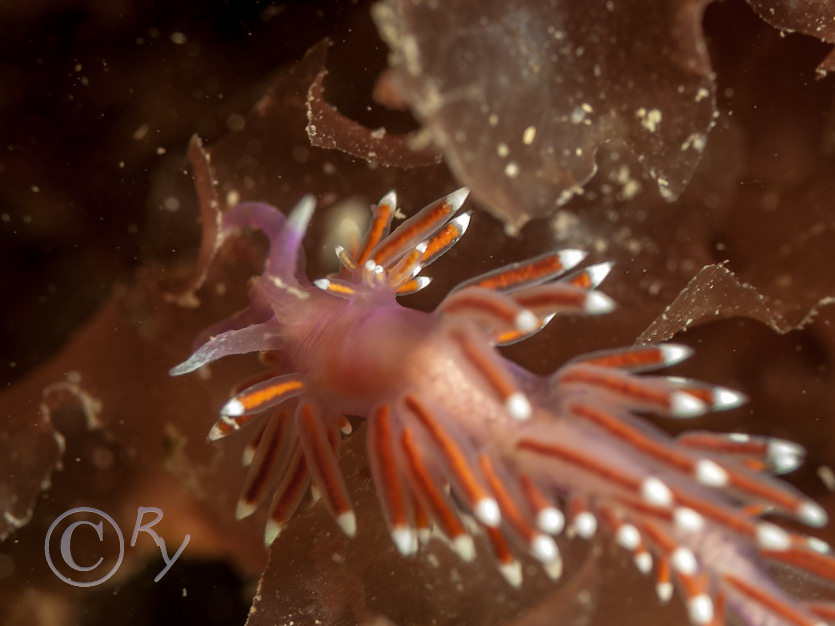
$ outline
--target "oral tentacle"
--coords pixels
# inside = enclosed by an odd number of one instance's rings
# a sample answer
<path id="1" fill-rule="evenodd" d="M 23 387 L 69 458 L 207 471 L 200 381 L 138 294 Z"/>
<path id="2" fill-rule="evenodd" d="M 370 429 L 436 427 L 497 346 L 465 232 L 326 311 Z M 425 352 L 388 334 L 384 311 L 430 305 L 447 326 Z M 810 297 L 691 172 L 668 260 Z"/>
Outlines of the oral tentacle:
<path id="1" fill-rule="evenodd" d="M 209 363 L 228 356 L 258 352 L 271 349 L 280 349 L 281 326 L 277 320 L 271 319 L 266 322 L 252 325 L 236 330 L 230 330 L 212 337 L 198 349 L 190 355 L 187 360 L 169 370 L 170 376 L 178 376 L 192 372 Z"/>

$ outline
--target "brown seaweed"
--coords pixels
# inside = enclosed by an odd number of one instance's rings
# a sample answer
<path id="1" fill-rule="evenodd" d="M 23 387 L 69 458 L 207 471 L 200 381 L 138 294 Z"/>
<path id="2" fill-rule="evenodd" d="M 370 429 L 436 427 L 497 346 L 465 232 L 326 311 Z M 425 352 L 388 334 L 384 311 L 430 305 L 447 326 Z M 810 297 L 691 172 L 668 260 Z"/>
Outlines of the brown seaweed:
<path id="1" fill-rule="evenodd" d="M 10 536 L 0 546 L 0 621 L 80 624 L 89 595 L 61 585 L 43 562 L 43 534 L 58 514 L 82 502 L 111 512 L 123 528 L 131 528 L 140 502 L 163 507 L 170 540 L 193 535 L 188 553 L 226 559 L 255 580 L 264 566 L 260 520 L 234 521 L 234 505 L 243 470 L 239 468 L 240 440 L 212 447 L 203 439 L 230 387 L 258 364 L 244 359 L 211 368 L 211 378 L 168 379 L 167 369 L 187 354 L 199 330 L 243 306 L 248 278 L 258 272 L 261 244 L 257 236 L 218 242 L 212 232 L 212 216 L 239 200 L 265 200 L 285 209 L 310 190 L 321 200 L 309 254 L 348 200 L 364 205 L 396 186 L 407 213 L 463 182 L 472 185 L 479 206 L 520 225 L 526 216 L 543 215 L 508 240 L 502 224 L 478 214 L 465 241 L 432 269 L 435 283 L 415 305 L 430 307 L 440 294 L 467 275 L 559 245 L 581 246 L 617 264 L 605 288 L 622 306 L 605 320 L 568 320 L 508 352 L 531 369 L 547 371 L 581 351 L 664 337 L 693 344 L 697 354 L 680 372 L 743 390 L 752 398 L 748 408 L 704 421 L 704 428 L 759 432 L 798 440 L 809 448 L 807 465 L 790 478 L 832 510 L 835 497 L 818 478 L 835 458 L 832 439 L 820 436 L 835 424 L 835 361 L 832 181 L 835 107 L 831 77 L 816 81 L 814 68 L 830 51 L 826 3 L 750 3 L 770 24 L 811 34 L 782 36 L 741 2 L 681 2 L 641 25 L 646 10 L 622 5 L 591 29 L 576 15 L 561 21 L 570 55 L 555 47 L 565 84 L 584 79 L 579 92 L 547 89 L 537 109 L 535 82 L 527 73 L 504 89 L 487 82 L 490 106 L 504 107 L 495 126 L 488 115 L 464 115 L 465 100 L 450 102 L 453 121 L 435 119 L 419 79 L 394 68 L 421 125 L 404 142 L 389 141 L 405 131 L 386 131 L 376 170 L 365 159 L 389 117 L 356 113 L 373 106 L 370 88 L 352 109 L 344 104 L 344 86 L 362 80 L 363 63 L 334 67 L 334 59 L 374 35 L 365 5 L 337 17 L 356 31 L 354 38 L 310 30 L 309 40 L 294 44 L 296 57 L 326 33 L 341 47 L 327 58 L 325 43 L 267 81 L 251 72 L 240 77 L 248 95 L 214 104 L 221 122 L 257 99 L 253 112 L 236 117 L 229 132 L 217 132 L 203 114 L 172 116 L 179 107 L 150 100 L 140 119 L 162 120 L 160 141 L 130 139 L 135 119 L 118 119 L 128 143 L 97 144 L 95 164 L 108 163 L 107 176 L 70 197 L 72 176 L 48 177 L 49 168 L 38 164 L 39 193 L 31 192 L 23 163 L 4 165 L 16 184 L 4 189 L 34 219 L 36 230 L 6 208 L 2 235 L 40 244 L 67 240 L 58 293 L 74 294 L 114 279 L 113 262 L 104 253 L 117 229 L 92 232 L 84 256 L 66 252 L 82 225 L 139 200 L 140 209 L 176 194 L 181 210 L 148 209 L 148 221 L 138 220 L 148 253 L 142 270 L 117 273 L 122 282 L 70 334 L 63 348 L 0 392 L 2 411 L 0 502 Z M 343 458 L 360 511 L 360 537 L 345 541 L 317 505 L 298 516 L 271 549 L 249 621 L 330 619 L 334 623 L 552 623 L 556 617 L 587 624 L 654 619 L 684 624 L 681 607 L 658 608 L 649 585 L 615 549 L 566 543 L 566 577 L 556 585 L 535 574 L 521 593 L 507 589 L 485 558 L 465 568 L 439 543 L 413 561 L 395 556 L 372 498 L 361 451 L 351 448 Z M 530 22 L 544 3 L 521 3 L 511 29 L 494 28 L 480 45 L 479 30 L 464 4 L 432 17 L 457 29 L 449 44 L 463 59 L 508 41 L 508 56 L 492 75 L 513 81 L 507 62 L 535 59 L 537 37 L 515 36 L 550 24 Z M 629 91 L 605 122 L 572 124 L 570 115 L 593 93 L 595 56 L 608 58 L 609 95 Z M 197 210 L 177 159 L 159 164 L 158 144 L 184 151 L 194 130 L 216 139 L 190 144 L 202 220 L 202 253 L 195 248 Z M 519 157 L 533 112 L 557 111 L 548 128 L 537 123 L 533 141 L 575 151 L 551 162 L 558 178 L 536 178 L 544 152 Z M 681 27 L 680 56 L 668 60 L 655 48 L 624 56 L 624 41 L 674 38 Z M 55 328 L 34 315 L 21 334 L 32 346 L 64 324 L 63 311 L 76 303 L 50 305 Z M 149 541 L 128 557 L 122 575 L 102 590 L 115 593 L 158 549 Z M 160 75 L 173 94 L 171 74 L 122 64 L 120 77 L 141 76 L 141 91 L 157 95 Z M 48 280 L 19 271 L 7 277 L 9 294 L 47 293 Z M 450 167 L 415 161 L 413 141 L 435 137 Z M 291 7 L 287 14 L 258 17 L 265 23 L 313 24 Z M 310 145 L 308 111 L 331 149 Z M 312 257 L 311 274 L 326 272 L 331 249 Z M 385 50 L 379 41 L 366 58 L 370 66 L 383 67 Z M 218 49 L 202 62 L 238 71 Z M 583 184 L 582 191 L 552 213 L 560 192 Z M 504 170 L 511 155 L 519 160 L 519 175 L 510 187 Z M 680 146 L 693 134 L 707 137 L 701 152 Z M 386 28 L 413 28 L 396 20 L 397 5 L 390 2 Z M 658 194 L 659 176 L 670 181 L 672 204 Z M 590 103 L 594 114 L 613 108 L 603 96 Z M 154 181 L 139 191 L 118 176 Z M 17 342 L 8 344 L 9 360 L 20 362 Z M 6 268 L 19 267 L 17 257 L 3 256 Z M 53 125 L 42 122 L 47 137 L 55 137 Z M 451 151 L 472 151 L 472 161 Z M 686 95 L 677 94 L 683 72 Z M 709 97 L 693 102 L 702 87 Z M 67 156 L 50 161 L 54 171 Z M 2 246 L 1 255 L 21 248 Z"/>

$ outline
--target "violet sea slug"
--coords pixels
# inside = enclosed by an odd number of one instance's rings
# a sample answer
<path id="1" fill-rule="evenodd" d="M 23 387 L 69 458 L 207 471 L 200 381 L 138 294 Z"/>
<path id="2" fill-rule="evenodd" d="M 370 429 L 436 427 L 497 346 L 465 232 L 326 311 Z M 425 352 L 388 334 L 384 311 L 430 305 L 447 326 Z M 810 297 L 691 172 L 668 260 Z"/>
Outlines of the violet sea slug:
<path id="1" fill-rule="evenodd" d="M 579 268 L 585 254 L 577 250 L 560 250 L 478 276 L 455 288 L 431 313 L 401 307 L 396 297 L 422 289 L 430 280 L 419 273 L 463 236 L 471 216 L 460 211 L 468 192 L 464 188 L 432 203 L 391 231 L 397 201 L 392 191 L 375 206 L 367 235 L 351 250 L 337 248 L 341 272 L 311 283 L 305 275 L 301 242 L 314 209 L 314 198 L 305 196 L 286 218 L 270 205 L 242 203 L 222 215 L 221 237 L 245 228 L 260 228 L 271 242 L 263 272 L 251 288 L 249 308 L 209 330 L 208 340 L 171 374 L 183 375 L 224 356 L 259 352 L 268 368 L 257 380 L 247 381 L 224 406 L 208 437 L 215 440 L 257 422 L 245 459 L 249 472 L 238 506 L 239 518 L 250 514 L 271 495 L 265 541 L 272 542 L 314 484 L 343 532 L 353 536 L 357 522 L 336 456 L 340 440 L 352 432 L 347 416 L 366 418 L 367 458 L 395 547 L 406 556 L 417 551 L 434 526 L 465 561 L 475 556 L 474 527 L 485 537 L 501 572 L 511 585 L 521 585 L 521 569 L 514 553 L 528 551 L 552 577 L 561 573 L 560 551 L 554 537 L 564 532 L 586 538 L 603 531 L 632 555 L 639 571 L 655 573 L 657 596 L 667 602 L 677 588 L 694 625 L 722 624 L 729 610 L 751 625 L 817 626 L 835 620 L 835 603 L 803 601 L 786 593 L 767 575 L 769 560 L 835 582 L 835 560 L 823 541 L 790 532 L 770 520 L 777 515 L 819 528 L 828 521 L 824 509 L 775 477 L 800 465 L 804 451 L 792 442 L 750 435 L 691 432 L 674 439 L 640 418 L 647 413 L 685 418 L 740 405 L 745 399 L 735 391 L 686 379 L 644 374 L 688 358 L 690 349 L 676 344 L 644 345 L 578 356 L 548 376 L 535 375 L 501 357 L 495 347 L 529 338 L 560 314 L 603 314 L 614 308 L 611 300 L 596 289 L 609 271 L 608 263 Z"/>

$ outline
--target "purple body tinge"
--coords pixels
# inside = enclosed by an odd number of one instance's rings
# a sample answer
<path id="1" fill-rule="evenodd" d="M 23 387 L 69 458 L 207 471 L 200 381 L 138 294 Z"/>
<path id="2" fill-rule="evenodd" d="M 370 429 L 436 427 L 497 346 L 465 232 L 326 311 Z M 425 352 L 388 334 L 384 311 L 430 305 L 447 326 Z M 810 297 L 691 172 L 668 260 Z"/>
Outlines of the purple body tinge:
<path id="1" fill-rule="evenodd" d="M 530 338 L 560 313 L 603 314 L 613 303 L 596 289 L 610 268 L 605 264 L 569 271 L 583 260 L 580 250 L 560 250 L 474 278 L 448 296 L 431 314 L 399 306 L 396 296 L 418 290 L 429 282 L 418 273 L 462 236 L 470 215 L 457 213 L 467 194 L 463 189 L 431 204 L 389 233 L 396 197 L 388 193 L 374 208 L 368 234 L 356 250 L 337 249 L 342 271 L 311 284 L 303 274 L 301 240 L 313 210 L 312 198 L 305 198 L 286 219 L 266 204 L 243 204 L 223 216 L 223 237 L 245 226 L 261 229 L 271 241 L 265 269 L 250 291 L 250 308 L 211 330 L 211 336 L 171 374 L 185 374 L 226 355 L 259 352 L 274 368 L 245 386 L 225 404 L 209 438 L 221 438 L 257 418 L 261 425 L 244 458 L 250 469 L 238 508 L 239 517 L 252 513 L 272 491 L 265 540 L 273 541 L 313 483 L 342 529 L 352 536 L 357 524 L 336 457 L 340 441 L 352 431 L 347 417 L 366 418 L 369 464 L 393 541 L 404 555 L 415 552 L 434 526 L 464 560 L 474 556 L 473 534 L 482 534 L 495 555 L 498 569 L 513 586 L 522 582 L 515 551 L 528 551 L 552 577 L 560 575 L 561 559 L 555 537 L 567 528 L 569 536 L 588 538 L 601 530 L 630 553 L 641 572 L 656 571 L 658 596 L 665 602 L 677 588 L 694 624 L 722 624 L 726 604 L 749 625 L 815 626 L 835 613 L 831 604 L 804 602 L 785 593 L 770 579 L 762 562 L 772 560 L 835 582 L 835 562 L 823 543 L 786 530 L 762 518 L 771 512 L 818 527 L 827 522 L 823 509 L 771 475 L 793 470 L 801 462 L 803 451 L 791 442 L 739 434 L 689 433 L 675 439 L 640 418 L 645 412 L 680 419 L 737 406 L 745 400 L 738 392 L 685 379 L 638 375 L 682 361 L 691 354 L 688 347 L 669 344 L 642 346 L 578 356 L 548 377 L 537 376 L 502 358 L 495 347 Z"/>

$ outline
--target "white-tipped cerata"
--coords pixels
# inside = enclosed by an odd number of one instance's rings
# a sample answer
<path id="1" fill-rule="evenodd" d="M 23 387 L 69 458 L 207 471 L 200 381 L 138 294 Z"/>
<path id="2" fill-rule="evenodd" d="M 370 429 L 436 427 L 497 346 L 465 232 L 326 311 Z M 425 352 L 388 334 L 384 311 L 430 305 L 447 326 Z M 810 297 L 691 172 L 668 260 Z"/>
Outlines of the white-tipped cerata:
<path id="1" fill-rule="evenodd" d="M 337 523 L 345 534 L 349 537 L 355 537 L 357 527 L 356 522 L 356 517 L 353 511 L 349 510 L 339 514 L 336 518 Z"/>
<path id="2" fill-rule="evenodd" d="M 432 281 L 431 277 L 423 276 L 417 276 L 414 280 L 416 284 L 413 293 L 420 291 L 430 284 Z"/>
<path id="3" fill-rule="evenodd" d="M 788 532 L 777 526 L 770 523 L 764 522 L 757 525 L 756 532 L 756 538 L 758 546 L 764 550 L 777 551 L 785 551 L 792 547 L 792 539 Z"/>
<path id="4" fill-rule="evenodd" d="M 659 479 L 655 477 L 648 477 L 643 482 L 641 488 L 641 494 L 644 500 L 649 504 L 660 507 L 668 507 L 672 505 L 673 501 L 673 493 L 667 485 Z"/>
<path id="5" fill-rule="evenodd" d="M 806 501 L 799 506 L 797 512 L 798 519 L 810 527 L 820 528 L 826 525 L 828 521 L 828 516 L 824 509 L 814 502 Z"/>
<path id="6" fill-rule="evenodd" d="M 673 553 L 671 559 L 671 564 L 674 570 L 684 575 L 691 576 L 697 572 L 698 568 L 698 563 L 694 553 L 689 548 L 677 547 Z"/>
<path id="7" fill-rule="evenodd" d="M 806 539 L 807 543 L 807 547 L 811 550 L 819 554 L 831 554 L 832 550 L 828 543 L 818 538 L 814 537 L 809 537 Z"/>
<path id="8" fill-rule="evenodd" d="M 521 332 L 528 333 L 534 331 L 539 325 L 539 320 L 534 313 L 529 310 L 525 309 L 517 314 L 514 321 L 516 329 Z"/>
<path id="9" fill-rule="evenodd" d="M 557 251 L 557 254 L 563 269 L 567 271 L 579 265 L 587 255 L 587 252 L 577 249 L 565 249 Z"/>
<path id="10" fill-rule="evenodd" d="M 392 529 L 391 533 L 392 539 L 399 553 L 405 556 L 415 553 L 417 549 L 417 537 L 415 531 L 411 528 L 403 526 L 397 526 Z"/>
<path id="11" fill-rule="evenodd" d="M 506 399 L 505 407 L 509 415 L 515 419 L 520 420 L 526 420 L 531 417 L 532 411 L 530 403 L 523 393 L 519 392 L 515 392 Z"/>
<path id="12" fill-rule="evenodd" d="M 673 417 L 682 418 L 688 418 L 702 415 L 708 411 L 708 406 L 701 400 L 686 391 L 673 391 L 670 395 L 670 413 Z"/>
<path id="13" fill-rule="evenodd" d="M 627 523 L 620 525 L 615 535 L 615 542 L 621 547 L 628 550 L 635 550 L 640 546 L 641 540 L 640 534 L 637 528 L 631 524 Z"/>
<path id="14" fill-rule="evenodd" d="M 652 570 L 653 560 L 651 554 L 645 550 L 641 551 L 634 555 L 634 563 L 637 569 L 643 574 L 648 574 Z"/>
<path id="15" fill-rule="evenodd" d="M 500 510 L 496 500 L 489 498 L 484 498 L 475 504 L 474 513 L 477 519 L 488 527 L 497 527 L 501 520 Z"/>
<path id="16" fill-rule="evenodd" d="M 714 607 L 713 602 L 709 595 L 705 594 L 699 594 L 690 598 L 687 603 L 688 612 L 691 622 L 697 626 L 712 623 L 714 615 Z"/>
<path id="17" fill-rule="evenodd" d="M 605 262 L 586 267 L 585 270 L 589 278 L 592 288 L 597 288 L 604 281 L 611 271 L 613 264 L 612 262 Z"/>
<path id="18" fill-rule="evenodd" d="M 798 468 L 802 463 L 805 456 L 805 449 L 801 446 L 793 442 L 782 439 L 773 438 L 769 440 L 767 446 L 767 452 L 769 460 L 776 474 L 783 474 L 791 472 Z"/>
<path id="19" fill-rule="evenodd" d="M 586 295 L 585 310 L 586 312 L 593 315 L 597 315 L 609 313 L 615 309 L 615 303 L 610 297 L 600 292 L 595 291 L 591 291 Z"/>
<path id="20" fill-rule="evenodd" d="M 268 519 L 265 526 L 264 537 L 264 542 L 266 546 L 270 546 L 275 540 L 281 532 L 281 525 L 272 519 Z"/>
<path id="21" fill-rule="evenodd" d="M 544 562 L 542 565 L 543 569 L 548 577 L 552 580 L 556 580 L 561 577 L 563 569 L 563 560 L 558 550 L 557 553 L 556 558 L 548 562 Z"/>
<path id="22" fill-rule="evenodd" d="M 561 533 L 565 526 L 565 517 L 561 510 L 554 507 L 545 507 L 539 511 L 536 517 L 536 524 L 539 529 L 549 534 L 555 535 Z"/>
<path id="23" fill-rule="evenodd" d="M 531 543 L 530 548 L 531 553 L 539 562 L 547 563 L 552 561 L 559 557 L 559 552 L 555 542 L 550 536 L 543 534 L 537 534 Z"/>
<path id="24" fill-rule="evenodd" d="M 397 207 L 397 198 L 395 190 L 390 190 L 382 197 L 378 203 L 379 206 L 388 205 L 394 212 Z"/>
<path id="25" fill-rule="evenodd" d="M 594 535 L 597 529 L 597 521 L 595 516 L 591 512 L 583 511 L 574 518 L 572 525 L 575 533 L 582 538 L 589 539 Z"/>
<path id="26" fill-rule="evenodd" d="M 318 288 L 324 291 L 327 291 L 331 283 L 330 279 L 324 278 L 313 280 L 313 284 Z"/>
<path id="27" fill-rule="evenodd" d="M 246 501 L 242 499 L 238 501 L 236 509 L 236 519 L 241 520 L 251 515 L 257 508 L 257 504 Z"/>
<path id="28" fill-rule="evenodd" d="M 656 585 L 656 593 L 659 600 L 662 604 L 668 603 L 671 599 L 673 595 L 674 587 L 670 581 L 665 580 L 663 581 L 659 581 Z"/>
<path id="29" fill-rule="evenodd" d="M 417 535 L 418 541 L 421 546 L 425 545 L 429 542 L 433 535 L 433 529 L 429 527 L 419 527 L 417 530 Z"/>
<path id="30" fill-rule="evenodd" d="M 445 198 L 445 202 L 452 208 L 453 212 L 457 211 L 465 202 L 469 194 L 469 190 L 467 187 L 463 187 L 449 194 Z"/>
<path id="31" fill-rule="evenodd" d="M 215 423 L 211 428 L 207 436 L 207 441 L 215 441 L 221 438 L 226 434 L 223 430 L 219 423 Z"/>
<path id="32" fill-rule="evenodd" d="M 463 533 L 453 538 L 451 542 L 451 547 L 462 560 L 466 562 L 471 562 L 475 557 L 475 548 L 473 540 L 471 536 L 465 533 Z"/>
<path id="33" fill-rule="evenodd" d="M 469 226 L 471 219 L 471 212 L 466 212 L 459 215 L 450 222 L 455 225 L 461 234 L 462 235 L 465 233 Z"/>
<path id="34" fill-rule="evenodd" d="M 747 397 L 743 394 L 734 390 L 722 387 L 714 387 L 712 391 L 713 395 L 713 410 L 727 410 L 739 407 L 748 401 Z"/>
<path id="35" fill-rule="evenodd" d="M 693 350 L 688 346 L 677 344 L 662 344 L 658 346 L 664 361 L 664 366 L 671 366 L 679 363 L 689 358 L 693 354 Z"/>
<path id="36" fill-rule="evenodd" d="M 703 516 L 691 508 L 685 507 L 677 507 L 674 511 L 673 516 L 676 529 L 683 533 L 696 533 L 703 529 L 705 521 Z"/>
<path id="37" fill-rule="evenodd" d="M 522 582 L 522 572 L 520 563 L 515 560 L 510 562 L 501 564 L 499 568 L 500 572 L 510 585 L 514 587 L 519 587 Z"/>
<path id="38" fill-rule="evenodd" d="M 725 469 L 724 469 L 715 462 L 709 459 L 702 459 L 697 462 L 695 470 L 695 476 L 698 482 L 704 485 L 714 487 L 725 487 L 728 483 L 729 477 Z"/>
<path id="39" fill-rule="evenodd" d="M 222 418 L 223 416 L 234 417 L 238 417 L 244 414 L 245 408 L 243 404 L 237 398 L 233 398 L 225 403 L 220 412 Z"/>

